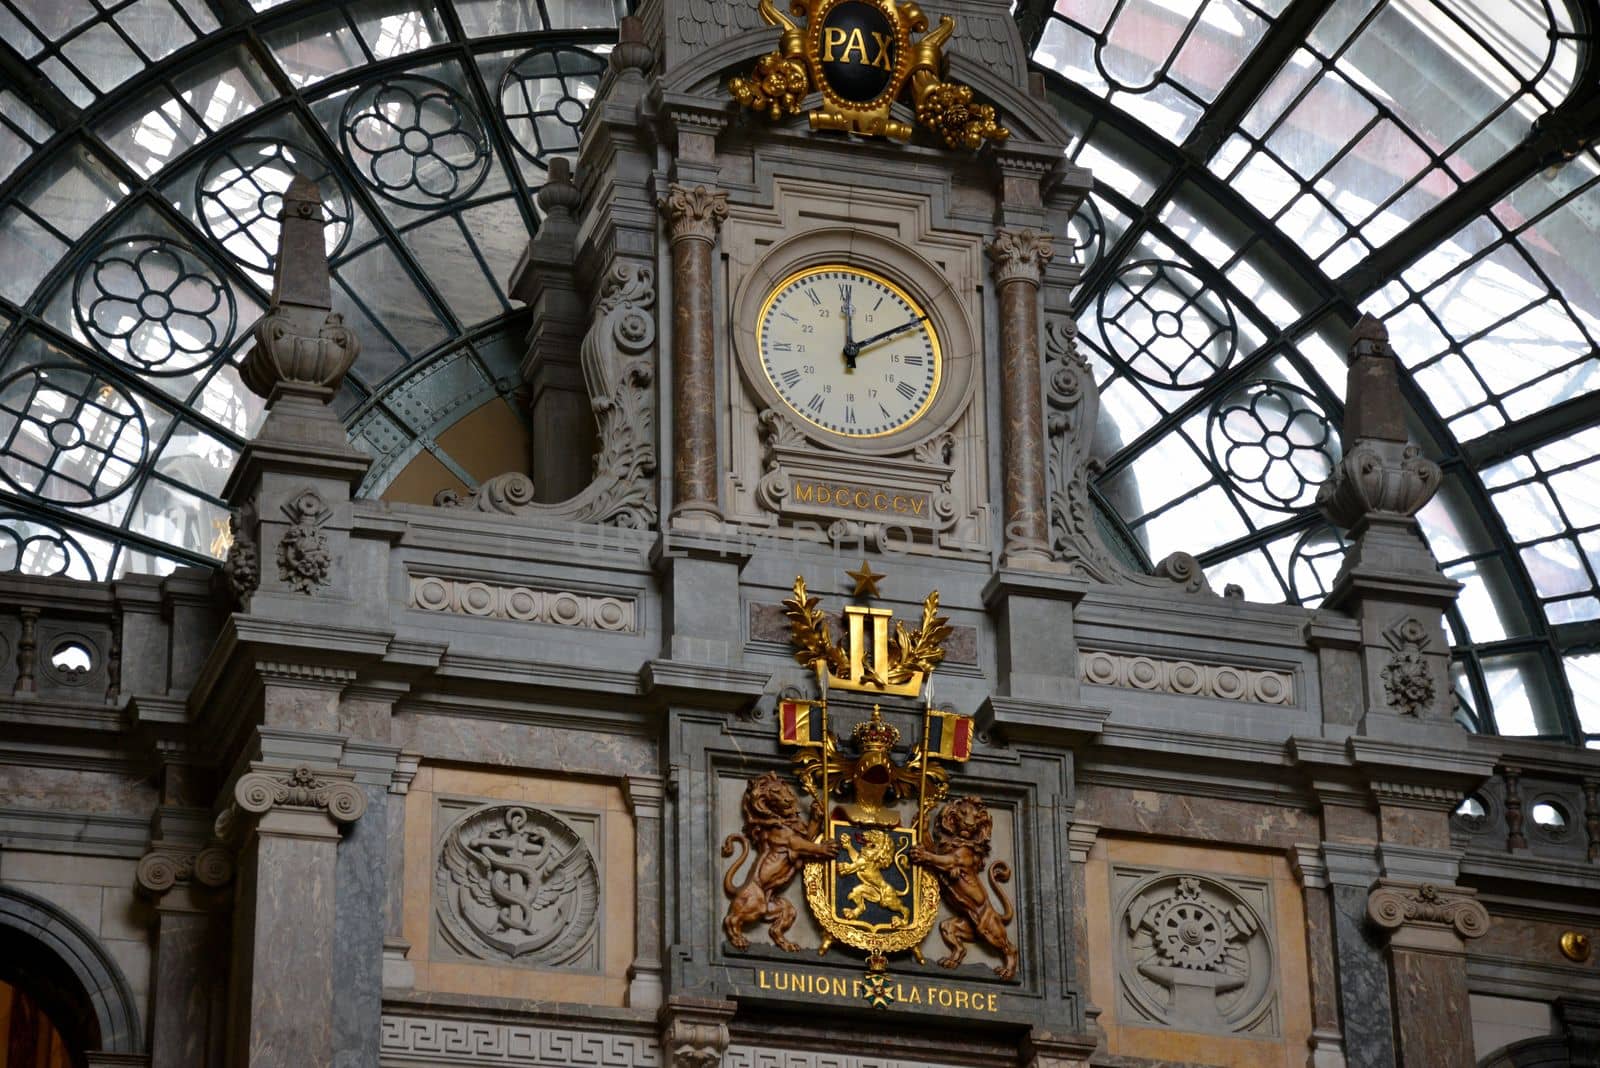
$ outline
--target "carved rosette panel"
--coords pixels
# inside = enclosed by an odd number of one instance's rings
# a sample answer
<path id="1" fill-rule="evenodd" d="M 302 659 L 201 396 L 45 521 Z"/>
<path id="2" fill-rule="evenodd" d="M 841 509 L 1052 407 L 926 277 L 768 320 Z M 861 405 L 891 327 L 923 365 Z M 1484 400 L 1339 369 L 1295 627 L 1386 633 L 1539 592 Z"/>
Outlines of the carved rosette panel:
<path id="1" fill-rule="evenodd" d="M 440 933 L 453 948 L 468 957 L 535 967 L 594 967 L 599 924 L 600 888 L 597 866 L 588 845 L 573 826 L 552 812 L 528 805 L 496 803 L 473 808 L 460 815 L 444 832 L 436 862 L 434 904 Z"/>
<path id="2" fill-rule="evenodd" d="M 1426 627 L 1414 618 L 1406 618 L 1386 630 L 1383 637 L 1391 650 L 1391 656 L 1381 672 L 1385 698 L 1389 706 L 1401 715 L 1419 717 L 1424 716 L 1434 703 L 1437 693 L 1433 672 L 1426 654 L 1430 644 L 1430 638 Z"/>
<path id="3" fill-rule="evenodd" d="M 1274 1036 L 1280 1032 L 1275 949 L 1273 944 L 1269 886 L 1266 882 L 1189 873 L 1118 867 L 1112 873 L 1120 896 L 1114 911 L 1118 996 L 1127 1018 L 1144 1025 L 1190 1032 Z"/>

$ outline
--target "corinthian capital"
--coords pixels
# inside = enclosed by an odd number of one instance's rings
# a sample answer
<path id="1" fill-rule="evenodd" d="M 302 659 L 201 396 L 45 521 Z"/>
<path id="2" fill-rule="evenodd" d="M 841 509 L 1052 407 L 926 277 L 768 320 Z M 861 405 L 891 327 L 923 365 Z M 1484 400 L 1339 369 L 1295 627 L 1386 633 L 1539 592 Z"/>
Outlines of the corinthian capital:
<path id="1" fill-rule="evenodd" d="M 1023 280 L 1039 285 L 1044 268 L 1054 255 L 1053 240 L 1049 233 L 1028 228 L 1000 228 L 987 249 L 997 283 L 1002 285 L 1010 281 Z"/>
<path id="2" fill-rule="evenodd" d="M 707 191 L 702 185 L 691 189 L 674 184 L 659 205 L 667 219 L 669 236 L 673 243 L 689 239 L 714 242 L 721 224 L 729 213 L 727 193 Z"/>

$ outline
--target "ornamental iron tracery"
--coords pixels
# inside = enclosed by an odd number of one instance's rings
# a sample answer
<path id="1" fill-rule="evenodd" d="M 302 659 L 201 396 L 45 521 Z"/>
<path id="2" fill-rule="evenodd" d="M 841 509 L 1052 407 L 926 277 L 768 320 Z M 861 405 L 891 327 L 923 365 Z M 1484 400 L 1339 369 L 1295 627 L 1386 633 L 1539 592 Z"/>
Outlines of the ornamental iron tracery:
<path id="1" fill-rule="evenodd" d="M 150 234 L 115 239 L 99 247 L 77 273 L 73 298 L 74 315 L 85 337 L 100 350 L 141 372 L 154 375 L 183 375 L 216 360 L 234 337 L 237 303 L 220 270 L 205 256 L 183 243 Z"/>
<path id="2" fill-rule="evenodd" d="M 1288 511 L 1303 507 L 1314 499 L 1318 487 L 1328 478 L 1338 457 L 1338 435 L 1318 400 L 1306 390 L 1279 381 L 1258 380 L 1244 385 L 1213 404 L 1208 422 L 1207 441 L 1213 461 L 1229 475 L 1240 494 L 1265 507 Z"/>
<path id="3" fill-rule="evenodd" d="M 20 491 L 63 505 L 84 505 L 103 502 L 116 496 L 136 478 L 147 456 L 148 430 L 140 409 L 127 392 L 90 371 L 68 364 L 49 364 L 21 369 L 0 382 L 0 478 Z"/>
<path id="4" fill-rule="evenodd" d="M 527 50 L 506 69 L 499 85 L 500 108 L 518 152 L 542 166 L 549 154 L 575 151 L 578 145 L 580 126 L 599 85 L 606 64 L 602 58 L 584 49 L 562 47 Z"/>
<path id="5" fill-rule="evenodd" d="M 95 569 L 87 553 L 77 539 L 55 524 L 14 513 L 0 515 L 0 573 L 17 572 L 48 577 L 67 577 L 79 579 L 93 579 Z"/>
<path id="6" fill-rule="evenodd" d="M 1066 244 L 1071 247 L 1073 256 L 1085 271 L 1095 264 L 1104 252 L 1106 236 L 1106 228 L 1103 216 L 1092 195 L 1084 199 L 1067 223 Z"/>
<path id="7" fill-rule="evenodd" d="M 1289 574 L 1290 593 L 1295 604 L 1319 604 L 1329 593 L 1348 546 L 1347 541 L 1336 528 L 1326 525 L 1305 531 L 1296 541 L 1290 553 Z"/>
<path id="8" fill-rule="evenodd" d="M 353 93 L 345 105 L 339 125 L 344 152 L 366 182 L 382 196 L 397 203 L 415 208 L 434 208 L 474 193 L 489 172 L 491 155 L 482 121 L 466 97 L 454 88 L 435 79 L 414 75 L 398 75 L 366 86 Z"/>
<path id="9" fill-rule="evenodd" d="M 1107 343 L 1129 372 L 1152 385 L 1172 389 L 1190 389 L 1203 385 L 1231 362 L 1237 351 L 1237 326 L 1233 309 L 1192 270 L 1171 261 L 1146 259 L 1133 262 L 1118 270 L 1099 296 L 1099 319 Z"/>
<path id="10" fill-rule="evenodd" d="M 316 182 L 322 194 L 328 255 L 333 257 L 343 246 L 350 232 L 351 201 L 330 164 L 313 151 L 268 138 L 247 138 L 218 149 L 202 168 L 196 184 L 199 220 L 208 235 L 244 265 L 267 274 L 275 269 L 283 194 L 295 174 L 302 174 Z"/>

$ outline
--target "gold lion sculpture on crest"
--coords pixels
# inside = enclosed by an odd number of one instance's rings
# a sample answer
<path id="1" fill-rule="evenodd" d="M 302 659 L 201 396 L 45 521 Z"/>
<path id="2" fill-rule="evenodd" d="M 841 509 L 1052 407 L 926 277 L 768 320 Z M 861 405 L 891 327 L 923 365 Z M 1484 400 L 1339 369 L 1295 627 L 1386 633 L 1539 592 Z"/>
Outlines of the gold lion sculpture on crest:
<path id="1" fill-rule="evenodd" d="M 1006 927 L 1014 917 L 1014 908 L 1000 885 L 1011 880 L 1011 866 L 998 859 L 988 866 L 989 883 L 1003 910 L 995 910 L 980 877 L 989 855 L 993 821 L 984 801 L 976 796 L 957 797 L 945 804 L 935 823 L 932 846 L 913 846 L 910 859 L 932 870 L 940 881 L 944 899 L 954 915 L 939 923 L 940 934 L 951 954 L 938 962 L 945 968 L 955 968 L 965 959 L 968 943 L 979 937 L 1002 956 L 1002 963 L 993 969 L 1002 980 L 1015 978 L 1019 965 L 1019 951 L 1010 939 Z"/>
<path id="2" fill-rule="evenodd" d="M 743 832 L 727 835 L 720 850 L 723 857 L 732 857 L 736 844 L 743 848 L 725 874 L 722 888 L 730 900 L 722 925 L 729 943 L 738 950 L 748 948 L 750 942 L 743 929 L 763 919 L 769 922 L 769 934 L 774 944 L 791 953 L 801 948 L 785 935 L 798 916 L 794 905 L 780 896 L 807 860 L 833 860 L 838 852 L 837 844 L 815 842 L 821 823 L 820 806 L 814 806 L 809 820 L 802 819 L 794 790 L 775 772 L 768 772 L 748 782 L 742 800 Z M 756 854 L 743 883 L 735 886 L 734 877 L 752 851 Z"/>

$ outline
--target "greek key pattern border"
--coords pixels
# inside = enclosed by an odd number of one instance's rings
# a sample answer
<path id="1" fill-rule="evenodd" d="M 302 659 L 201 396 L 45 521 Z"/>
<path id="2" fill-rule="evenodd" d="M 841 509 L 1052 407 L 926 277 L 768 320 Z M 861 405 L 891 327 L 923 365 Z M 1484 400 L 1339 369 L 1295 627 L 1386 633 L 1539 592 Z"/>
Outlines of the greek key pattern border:
<path id="1" fill-rule="evenodd" d="M 722 1062 L 723 1068 L 943 1068 L 931 1062 L 903 1060 L 853 1054 L 806 1051 L 782 1051 L 734 1044 L 726 1052 Z"/>
<path id="2" fill-rule="evenodd" d="M 1289 673 L 1223 664 L 1213 664 L 1184 660 L 1170 660 L 1141 655 L 1095 650 L 1080 650 L 1080 680 L 1089 684 L 1184 696 L 1195 696 L 1272 705 L 1291 705 L 1295 703 L 1293 678 Z"/>
<path id="3" fill-rule="evenodd" d="M 654 1037 L 596 1032 L 560 1028 L 385 1015 L 382 1021 L 381 1060 L 384 1065 L 500 1065 L 521 1068 L 661 1068 L 658 1045 Z"/>
<path id="4" fill-rule="evenodd" d="M 634 598 L 519 585 L 503 585 L 481 581 L 414 574 L 409 576 L 408 607 L 417 610 L 620 633 L 638 633 L 637 603 Z"/>

